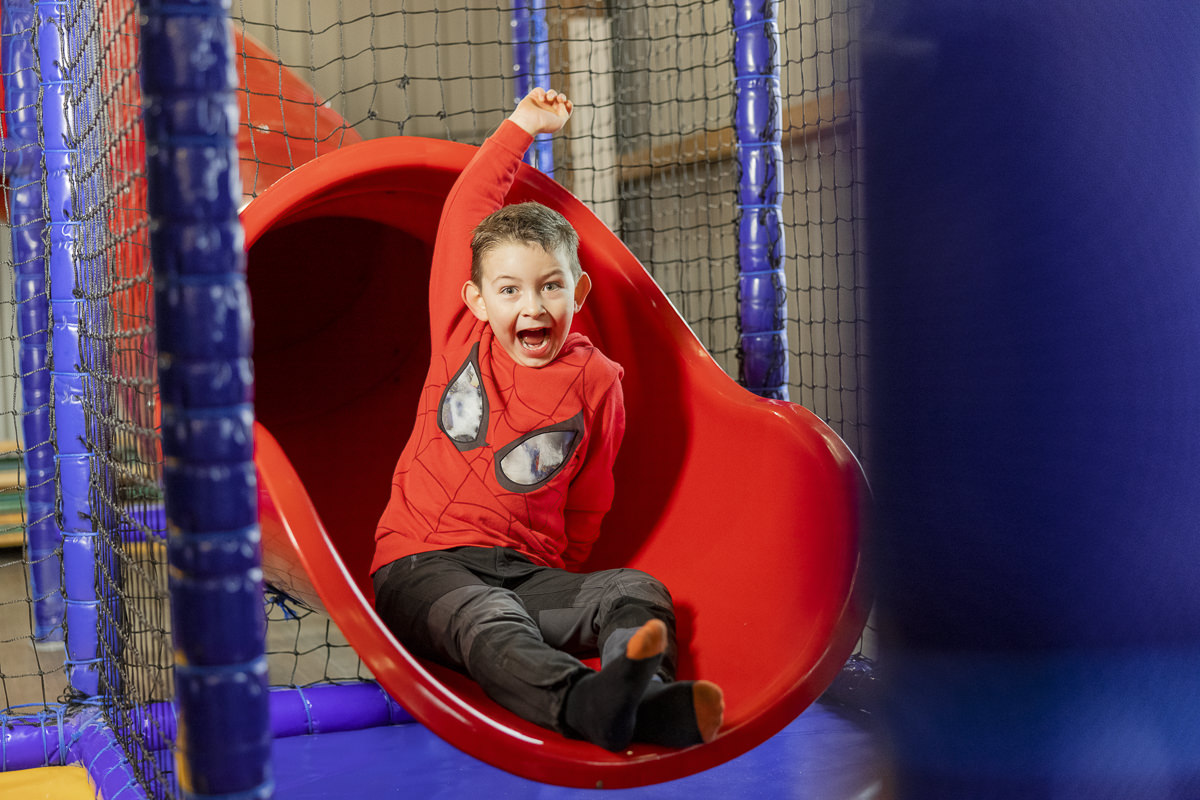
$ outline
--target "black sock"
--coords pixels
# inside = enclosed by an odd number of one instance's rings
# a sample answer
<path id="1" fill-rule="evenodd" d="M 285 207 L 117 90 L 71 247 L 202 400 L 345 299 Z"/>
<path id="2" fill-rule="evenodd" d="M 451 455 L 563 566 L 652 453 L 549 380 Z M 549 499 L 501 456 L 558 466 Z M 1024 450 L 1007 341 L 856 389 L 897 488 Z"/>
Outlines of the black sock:
<path id="1" fill-rule="evenodd" d="M 692 681 L 679 681 L 665 684 L 654 683 L 649 686 L 636 712 L 636 722 L 632 741 L 678 748 L 701 744 L 703 740 L 697 724 Z"/>
<path id="2" fill-rule="evenodd" d="M 613 659 L 600 670 L 582 678 L 570 689 L 565 702 L 564 721 L 573 734 L 611 751 L 619 751 L 628 745 L 633 736 L 638 708 L 648 685 L 660 665 L 662 656 L 658 655 L 634 661 L 623 655 Z"/>

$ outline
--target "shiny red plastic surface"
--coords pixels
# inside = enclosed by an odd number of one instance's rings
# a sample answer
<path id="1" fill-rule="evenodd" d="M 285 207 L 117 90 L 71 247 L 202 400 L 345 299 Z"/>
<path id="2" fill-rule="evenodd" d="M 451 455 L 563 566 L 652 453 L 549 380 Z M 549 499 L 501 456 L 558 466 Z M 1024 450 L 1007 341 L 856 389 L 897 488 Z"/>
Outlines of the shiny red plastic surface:
<path id="1" fill-rule="evenodd" d="M 679 778 L 735 757 L 777 733 L 824 690 L 848 657 L 862 628 L 866 606 L 859 570 L 858 506 L 864 483 L 856 459 L 826 425 L 798 405 L 760 399 L 741 388 L 716 365 L 647 273 L 612 232 L 564 189 L 534 169 L 522 169 L 509 200 L 536 199 L 565 213 L 581 234 L 580 258 L 595 286 L 575 325 L 624 367 L 629 429 L 616 468 L 617 496 L 588 569 L 628 564 L 652 572 L 671 587 L 679 611 L 682 677 L 706 677 L 725 687 L 727 724 L 713 744 L 673 751 L 639 745 L 618 755 L 532 726 L 495 705 L 468 679 L 413 659 L 373 615 L 368 570 L 376 521 L 388 497 L 392 467 L 409 433 L 429 354 L 426 300 L 430 248 L 443 198 L 472 153 L 470 146 L 409 137 L 363 142 L 320 157 L 278 180 L 242 212 L 249 250 L 248 274 L 255 317 L 259 471 L 265 566 L 270 581 L 327 610 L 382 685 L 421 722 L 463 751 L 527 778 L 571 786 L 621 788 Z"/>

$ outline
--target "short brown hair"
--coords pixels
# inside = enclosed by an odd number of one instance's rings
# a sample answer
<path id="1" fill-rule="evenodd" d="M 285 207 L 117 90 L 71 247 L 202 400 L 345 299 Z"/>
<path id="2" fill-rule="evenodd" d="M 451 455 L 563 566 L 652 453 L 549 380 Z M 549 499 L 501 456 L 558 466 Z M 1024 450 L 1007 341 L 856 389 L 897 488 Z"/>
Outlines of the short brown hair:
<path id="1" fill-rule="evenodd" d="M 478 287 L 482 281 L 482 262 L 485 255 L 499 245 L 515 243 L 524 244 L 537 244 L 550 254 L 561 250 L 574 279 L 578 280 L 582 272 L 578 257 L 578 234 L 562 214 L 536 202 L 524 202 L 506 206 L 484 218 L 473 231 L 471 244 L 472 252 L 471 279 Z"/>

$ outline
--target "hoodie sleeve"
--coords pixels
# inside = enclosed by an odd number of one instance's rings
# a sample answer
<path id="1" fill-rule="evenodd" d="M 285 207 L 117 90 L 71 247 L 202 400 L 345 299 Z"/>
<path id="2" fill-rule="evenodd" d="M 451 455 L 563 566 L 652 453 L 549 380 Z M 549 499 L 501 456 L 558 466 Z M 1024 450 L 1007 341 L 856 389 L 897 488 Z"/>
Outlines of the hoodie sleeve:
<path id="1" fill-rule="evenodd" d="M 477 151 L 453 185 L 444 203 L 434 246 L 429 287 L 429 301 L 432 351 L 436 353 L 449 345 L 464 342 L 476 321 L 461 299 L 461 287 L 470 277 L 472 232 L 482 219 L 502 206 L 517 173 L 522 157 L 532 140 L 529 134 L 510 120 L 505 120 Z"/>

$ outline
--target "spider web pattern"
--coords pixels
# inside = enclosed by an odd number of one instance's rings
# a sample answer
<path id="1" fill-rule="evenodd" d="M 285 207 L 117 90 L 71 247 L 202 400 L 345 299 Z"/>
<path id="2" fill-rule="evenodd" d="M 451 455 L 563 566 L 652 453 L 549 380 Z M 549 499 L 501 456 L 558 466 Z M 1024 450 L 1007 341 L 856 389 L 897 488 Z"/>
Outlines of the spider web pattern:
<path id="1" fill-rule="evenodd" d="M 606 406 L 620 403 L 619 367 L 598 352 L 581 336 L 571 335 L 555 362 L 538 370 L 517 366 L 495 341 L 486 323 L 476 323 L 479 343 L 435 355 L 422 397 L 413 436 L 394 473 L 392 499 L 381 526 L 421 537 L 427 550 L 463 545 L 509 546 L 540 562 L 559 567 L 570 532 L 565 530 L 564 509 L 605 510 L 611 499 L 611 466 L 624 425 L 608 425 Z M 578 429 L 571 449 L 546 477 L 517 492 L 505 483 L 496 456 L 508 446 L 547 432 Z M 486 393 L 489 412 L 472 447 L 462 448 L 438 425 L 447 388 L 471 358 L 478 358 L 479 390 Z M 586 466 L 588 478 L 575 486 L 574 481 Z M 603 470 L 609 474 L 607 482 L 593 477 Z"/>

